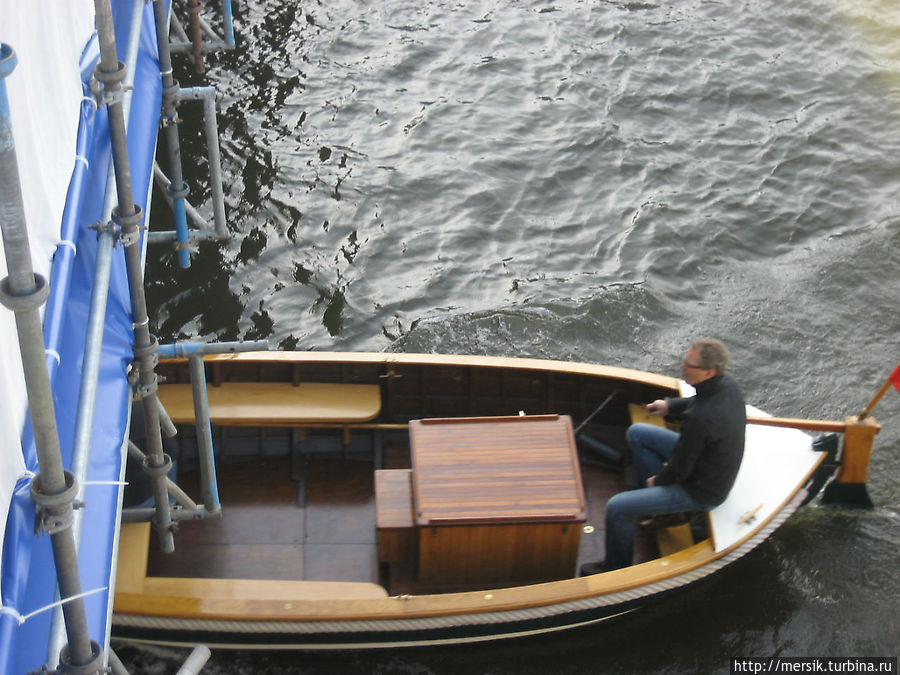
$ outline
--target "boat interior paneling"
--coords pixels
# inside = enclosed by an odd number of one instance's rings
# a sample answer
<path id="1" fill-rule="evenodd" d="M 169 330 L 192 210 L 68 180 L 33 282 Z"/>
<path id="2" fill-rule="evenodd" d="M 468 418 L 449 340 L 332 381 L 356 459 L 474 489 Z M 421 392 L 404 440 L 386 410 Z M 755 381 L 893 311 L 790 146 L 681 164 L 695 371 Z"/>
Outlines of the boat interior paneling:
<path id="1" fill-rule="evenodd" d="M 576 425 L 589 416 L 610 393 L 617 393 L 594 422 L 624 427 L 629 423 L 628 402 L 646 402 L 673 392 L 669 389 L 642 382 L 525 368 L 512 370 L 478 365 L 443 365 L 387 362 L 381 363 L 224 361 L 206 362 L 207 380 L 212 387 L 225 382 L 265 381 L 302 383 L 306 382 L 376 384 L 382 388 L 382 409 L 377 421 L 385 423 L 401 423 L 428 417 L 489 416 L 517 415 L 520 411 L 529 414 L 569 414 Z M 162 361 L 158 368 L 165 384 L 190 382 L 187 362 Z"/>

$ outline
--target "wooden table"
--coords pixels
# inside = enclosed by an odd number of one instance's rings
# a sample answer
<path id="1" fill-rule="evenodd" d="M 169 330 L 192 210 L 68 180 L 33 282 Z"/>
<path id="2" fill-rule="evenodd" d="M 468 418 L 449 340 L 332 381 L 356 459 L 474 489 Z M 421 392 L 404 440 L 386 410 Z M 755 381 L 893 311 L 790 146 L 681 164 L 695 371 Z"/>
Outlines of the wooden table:
<path id="1" fill-rule="evenodd" d="M 574 574 L 581 529 L 585 516 L 585 501 L 570 417 L 544 414 L 540 416 L 429 419 L 410 422 L 413 507 L 419 538 L 419 581 L 425 584 L 451 586 L 528 583 L 563 578 Z"/>

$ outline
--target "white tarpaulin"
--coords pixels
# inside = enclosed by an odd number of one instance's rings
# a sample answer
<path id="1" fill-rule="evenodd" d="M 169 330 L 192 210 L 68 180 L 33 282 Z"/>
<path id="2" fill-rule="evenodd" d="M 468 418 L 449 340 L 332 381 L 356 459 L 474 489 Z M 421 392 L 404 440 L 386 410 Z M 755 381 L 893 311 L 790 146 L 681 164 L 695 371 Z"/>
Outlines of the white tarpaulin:
<path id="1" fill-rule="evenodd" d="M 0 0 L 0 41 L 14 49 L 18 63 L 10 76 L 5 79 L 34 270 L 49 280 L 51 262 L 58 240 L 67 190 L 74 166 L 77 130 L 82 93 L 79 59 L 94 29 L 93 0 L 44 0 L 40 2 Z M 13 313 L 0 306 L 0 347 L 4 356 L 0 361 L 0 526 L 0 551 L 6 523 L 11 493 L 24 468 L 20 441 L 24 423 L 27 403 Z M 4 254 L 0 258 L 0 279 L 7 276 L 6 259 Z"/>

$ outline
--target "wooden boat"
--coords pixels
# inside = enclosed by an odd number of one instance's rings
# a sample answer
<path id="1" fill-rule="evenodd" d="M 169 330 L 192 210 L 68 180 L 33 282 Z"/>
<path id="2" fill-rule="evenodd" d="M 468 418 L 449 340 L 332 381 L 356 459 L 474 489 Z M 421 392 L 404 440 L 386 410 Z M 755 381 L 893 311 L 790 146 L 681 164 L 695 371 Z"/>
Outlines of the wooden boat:
<path id="1" fill-rule="evenodd" d="M 825 492 L 837 498 L 864 493 L 868 457 L 879 426 L 872 418 L 839 422 L 779 419 L 750 408 L 745 458 L 732 494 L 703 521 L 637 535 L 635 564 L 624 569 L 578 578 L 579 564 L 603 558 L 604 509 L 609 496 L 629 487 L 624 432 L 651 399 L 684 394 L 686 384 L 674 378 L 616 367 L 526 359 L 378 353 L 256 352 L 205 357 L 222 514 L 179 522 L 174 554 L 158 552 L 148 523 L 125 523 L 121 531 L 112 636 L 126 640 L 219 647 L 331 649 L 426 645 L 530 635 L 608 620 L 712 574 L 750 552 L 837 473 Z M 159 397 L 179 431 L 173 451 L 180 485 L 190 493 L 198 488 L 198 447 L 187 360 L 162 360 Z M 600 457 L 578 446 L 585 435 L 612 452 Z M 815 443 L 808 431 L 825 432 Z"/>

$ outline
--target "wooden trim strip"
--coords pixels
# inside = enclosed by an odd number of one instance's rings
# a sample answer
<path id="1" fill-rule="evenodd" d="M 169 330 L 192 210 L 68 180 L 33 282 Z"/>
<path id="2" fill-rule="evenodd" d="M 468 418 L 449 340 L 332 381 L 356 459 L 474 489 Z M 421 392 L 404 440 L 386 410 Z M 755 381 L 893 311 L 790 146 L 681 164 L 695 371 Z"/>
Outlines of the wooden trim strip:
<path id="1" fill-rule="evenodd" d="M 843 433 L 846 431 L 847 426 L 845 422 L 818 420 L 813 420 L 796 418 L 764 417 L 748 416 L 747 423 L 765 426 L 769 426 L 801 429 L 799 430 Z"/>
<path id="2" fill-rule="evenodd" d="M 628 368 L 596 364 L 524 358 L 463 355 L 364 352 L 323 352 L 276 351 L 272 352 L 252 352 L 206 355 L 203 360 L 211 362 L 233 361 L 244 362 L 280 362 L 287 363 L 304 362 L 331 363 L 435 365 L 452 366 L 472 366 L 519 370 L 535 370 L 554 373 L 596 376 L 666 388 L 676 393 L 680 391 L 678 378 Z M 169 359 L 175 361 L 186 359 Z"/>
<path id="3" fill-rule="evenodd" d="M 473 417 L 445 418 L 422 418 L 419 422 L 424 425 L 438 424 L 440 425 L 455 424 L 464 425 L 462 424 L 495 423 L 503 423 L 520 422 L 524 420 L 533 421 L 556 421 L 561 417 L 557 414 L 536 414 L 538 415 L 517 416 L 513 415 L 507 416 Z"/>

